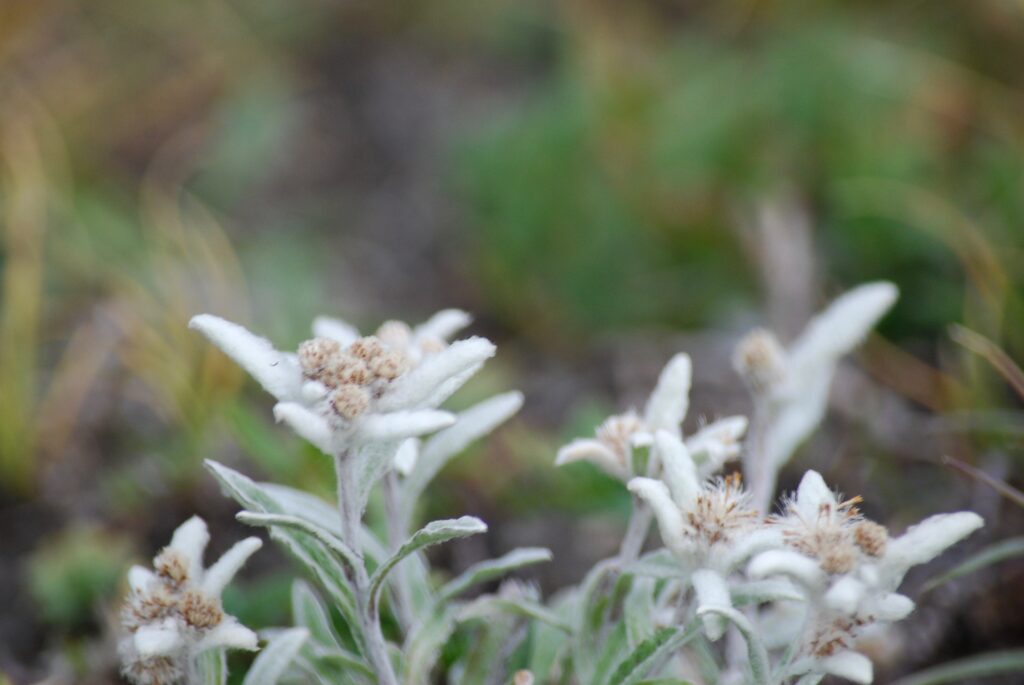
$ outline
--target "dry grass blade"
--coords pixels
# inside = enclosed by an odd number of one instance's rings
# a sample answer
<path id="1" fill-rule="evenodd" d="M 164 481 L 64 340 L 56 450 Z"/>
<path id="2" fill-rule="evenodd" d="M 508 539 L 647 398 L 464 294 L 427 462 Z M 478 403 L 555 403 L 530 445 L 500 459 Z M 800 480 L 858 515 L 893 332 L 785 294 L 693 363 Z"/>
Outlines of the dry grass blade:
<path id="1" fill-rule="evenodd" d="M 991 487 L 1001 495 L 1019 506 L 1024 507 L 1024 493 L 1005 482 L 998 479 L 966 463 L 949 456 L 942 456 L 941 462 L 961 472 L 970 477 Z"/>
<path id="2" fill-rule="evenodd" d="M 966 349 L 985 358 L 1016 392 L 1024 400 L 1024 372 L 1009 356 L 1004 350 L 991 340 L 965 327 L 958 325 L 952 325 L 950 332 L 951 338 Z"/>

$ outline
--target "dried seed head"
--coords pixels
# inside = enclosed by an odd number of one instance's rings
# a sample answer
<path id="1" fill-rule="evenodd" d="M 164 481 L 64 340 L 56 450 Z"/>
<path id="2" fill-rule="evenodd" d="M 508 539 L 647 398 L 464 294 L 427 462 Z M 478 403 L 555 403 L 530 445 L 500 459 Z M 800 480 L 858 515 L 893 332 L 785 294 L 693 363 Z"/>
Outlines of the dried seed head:
<path id="1" fill-rule="evenodd" d="M 343 384 L 364 385 L 371 381 L 371 373 L 366 361 L 350 354 L 340 354 L 329 368 L 326 375 L 330 382 L 329 387 L 335 388 Z"/>
<path id="2" fill-rule="evenodd" d="M 380 341 L 375 336 L 367 336 L 355 340 L 347 349 L 348 353 L 365 361 L 369 361 L 378 356 L 384 352 L 384 348 Z"/>
<path id="3" fill-rule="evenodd" d="M 385 345 L 393 349 L 404 349 L 409 345 L 412 338 L 412 332 L 410 327 L 406 323 L 394 320 L 390 320 L 383 323 L 378 329 L 375 336 Z"/>
<path id="4" fill-rule="evenodd" d="M 616 455 L 623 466 L 628 468 L 629 458 L 632 448 L 631 440 L 633 435 L 645 429 L 643 422 L 637 413 L 631 410 L 622 414 L 610 416 L 596 429 L 596 438 L 604 444 Z"/>
<path id="5" fill-rule="evenodd" d="M 307 377 L 316 378 L 328 367 L 334 357 L 339 354 L 341 347 L 338 341 L 327 338 L 316 338 L 300 343 L 298 350 L 298 358 L 303 371 Z"/>
<path id="6" fill-rule="evenodd" d="M 737 346 L 733 358 L 734 367 L 754 393 L 763 393 L 780 381 L 785 371 L 785 352 L 773 334 L 766 329 L 756 329 L 744 337 Z"/>
<path id="7" fill-rule="evenodd" d="M 854 530 L 854 540 L 856 545 L 866 554 L 873 557 L 880 557 L 885 551 L 888 540 L 888 532 L 885 527 L 872 521 L 865 520 L 857 524 Z"/>
<path id="8" fill-rule="evenodd" d="M 178 660 L 167 657 L 151 657 L 149 658 L 137 658 L 126 661 L 121 672 L 125 678 L 136 685 L 173 685 L 182 681 L 185 674 Z"/>
<path id="9" fill-rule="evenodd" d="M 191 589 L 184 592 L 178 603 L 178 609 L 186 624 L 200 630 L 205 630 L 220 624 L 224 616 L 220 603 L 216 598 L 212 598 L 197 590 Z"/>
<path id="10" fill-rule="evenodd" d="M 133 632 L 143 625 L 169 616 L 175 608 L 176 604 L 175 600 L 168 590 L 161 585 L 156 585 L 144 592 L 132 592 L 122 609 L 121 616 L 123 627 Z"/>
<path id="11" fill-rule="evenodd" d="M 353 384 L 345 384 L 340 386 L 331 394 L 331 406 L 338 415 L 348 420 L 353 420 L 362 414 L 369 407 L 370 396 L 364 388 Z"/>
<path id="12" fill-rule="evenodd" d="M 757 512 L 751 508 L 749 494 L 742 488 L 741 475 L 737 472 L 727 477 L 717 479 L 704 485 L 693 501 L 683 512 L 683 519 L 687 534 L 705 547 L 709 547 L 722 542 L 728 543 L 739 534 L 753 526 L 759 518 Z"/>
<path id="13" fill-rule="evenodd" d="M 392 381 L 401 375 L 406 369 L 408 365 L 406 356 L 402 353 L 398 351 L 388 351 L 372 359 L 369 363 L 370 372 L 376 377 L 385 381 Z"/>
<path id="14" fill-rule="evenodd" d="M 163 549 L 154 559 L 154 568 L 157 574 L 170 589 L 177 590 L 189 579 L 188 563 L 180 552 L 169 547 Z"/>
<path id="15" fill-rule="evenodd" d="M 852 570 L 857 560 L 857 556 L 855 548 L 847 540 L 842 540 L 824 550 L 819 559 L 821 569 L 830 574 L 839 574 L 846 573 Z"/>

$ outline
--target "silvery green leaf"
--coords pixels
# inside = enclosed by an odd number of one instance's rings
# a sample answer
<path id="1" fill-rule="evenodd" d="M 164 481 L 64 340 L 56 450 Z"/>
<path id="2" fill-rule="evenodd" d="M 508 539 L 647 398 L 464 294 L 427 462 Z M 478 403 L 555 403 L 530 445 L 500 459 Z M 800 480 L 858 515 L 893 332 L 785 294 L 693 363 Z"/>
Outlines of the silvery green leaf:
<path id="1" fill-rule="evenodd" d="M 198 678 L 198 685 L 226 685 L 228 675 L 224 648 L 215 648 L 201 652 L 195 659 L 194 664 Z"/>
<path id="2" fill-rule="evenodd" d="M 340 519 L 337 507 L 310 493 L 286 486 L 273 483 L 261 483 L 257 485 L 273 499 L 277 506 L 272 510 L 258 509 L 267 513 L 281 513 L 300 517 L 330 531 L 336 535 L 340 534 Z M 376 563 L 386 556 L 387 552 L 374 533 L 364 525 L 361 529 L 361 545 L 364 555 Z"/>
<path id="3" fill-rule="evenodd" d="M 634 649 L 654 634 L 654 623 L 653 618 L 655 611 L 654 591 L 656 583 L 655 579 L 644 577 L 635 577 L 623 602 L 623 617 L 626 627 L 629 646 Z"/>
<path id="4" fill-rule="evenodd" d="M 666 430 L 676 435 L 680 433 L 680 425 L 688 410 L 692 371 L 690 357 L 684 353 L 679 353 L 670 360 L 661 373 L 656 386 L 649 399 L 644 412 L 644 422 L 650 430 Z"/>
<path id="5" fill-rule="evenodd" d="M 504 614 L 511 614 L 543 622 L 568 634 L 572 632 L 572 627 L 558 615 L 532 599 L 519 597 L 515 598 L 492 595 L 483 595 L 462 606 L 457 615 L 457 621 L 462 622 L 473 620 L 483 620 Z"/>
<path id="6" fill-rule="evenodd" d="M 348 346 L 360 337 L 358 329 L 350 324 L 340 319 L 324 316 L 319 316 L 314 319 L 312 330 L 315 337 L 334 339 L 344 346 Z"/>
<path id="7" fill-rule="evenodd" d="M 583 652 L 588 660 L 587 666 L 591 671 L 592 675 L 581 682 L 588 682 L 594 685 L 609 685 L 618 668 L 629 656 L 631 652 L 626 634 L 626 628 L 624 623 L 620 621 L 613 624 L 605 639 L 599 644 L 592 645 Z M 583 672 L 575 659 L 572 666 L 577 673 Z"/>
<path id="8" fill-rule="evenodd" d="M 293 624 L 298 627 L 305 627 L 310 633 L 312 640 L 321 645 L 331 647 L 340 647 L 341 645 L 335 633 L 328 611 L 323 605 L 320 599 L 305 581 L 297 579 L 293 582 L 291 594 Z"/>
<path id="9" fill-rule="evenodd" d="M 455 539 L 486 532 L 487 526 L 480 519 L 469 516 L 464 516 L 457 519 L 453 519 L 433 521 L 415 533 L 388 559 L 376 570 L 370 582 L 369 594 L 371 603 L 376 603 L 383 583 L 389 572 L 400 562 L 408 556 L 427 547 Z"/>
<path id="10" fill-rule="evenodd" d="M 568 652 L 567 646 L 572 636 L 546 622 L 534 622 L 531 627 L 532 633 L 529 669 L 540 683 L 552 682 L 555 668 Z M 574 609 L 574 600 L 572 591 L 565 591 L 551 598 L 549 602 L 552 611 L 566 624 L 570 622 Z"/>
<path id="11" fill-rule="evenodd" d="M 405 657 L 402 682 L 412 685 L 425 685 L 431 681 L 430 676 L 443 648 L 455 628 L 454 607 L 447 606 L 429 615 L 410 632 L 403 647 Z"/>
<path id="12" fill-rule="evenodd" d="M 550 550 L 543 548 L 518 548 L 498 558 L 475 563 L 454 579 L 443 586 L 438 593 L 439 601 L 447 601 L 462 593 L 474 585 L 490 581 L 501 577 L 513 570 L 529 565 L 550 561 L 552 557 Z"/>
<path id="13" fill-rule="evenodd" d="M 319 414 L 296 402 L 283 402 L 275 405 L 273 412 L 276 421 L 285 423 L 299 436 L 316 447 L 326 455 L 333 456 L 338 451 L 334 431 L 325 418 Z"/>
<path id="14" fill-rule="evenodd" d="M 282 632 L 274 637 L 260 652 L 247 673 L 242 685 L 276 685 L 283 675 L 303 644 L 309 638 L 309 632 L 304 628 L 293 628 Z"/>
<path id="15" fill-rule="evenodd" d="M 425 440 L 421 447 L 418 458 L 412 471 L 403 483 L 404 498 L 409 502 L 414 502 L 418 498 L 429 483 L 449 461 L 468 447 L 472 442 L 486 435 L 517 412 L 523 403 L 522 393 L 516 392 L 509 392 L 485 400 L 458 414 L 454 424 Z"/>
<path id="16" fill-rule="evenodd" d="M 262 385 L 271 394 L 279 400 L 286 401 L 298 398 L 301 392 L 302 376 L 296 357 L 277 351 L 269 341 L 252 333 L 239 325 L 209 314 L 194 316 L 189 323 L 189 327 L 200 332 Z"/>
<path id="17" fill-rule="evenodd" d="M 352 549 L 339 537 L 335 535 L 330 531 L 320 527 L 313 523 L 298 517 L 280 514 L 271 514 L 243 511 L 236 514 L 236 519 L 248 525 L 266 527 L 282 527 L 301 532 L 314 538 L 334 554 L 345 569 L 353 578 L 362 562 Z"/>
<path id="18" fill-rule="evenodd" d="M 671 627 L 661 628 L 631 651 L 626 658 L 619 663 L 609 681 L 609 685 L 636 685 L 642 681 L 652 669 L 694 637 L 698 631 L 692 626 L 687 629 L 680 627 Z"/>
<path id="19" fill-rule="evenodd" d="M 426 357 L 420 365 L 396 379 L 389 390 L 379 401 L 379 408 L 383 411 L 392 411 L 410 409 L 425 406 L 427 402 L 446 381 L 460 377 L 464 372 L 477 366 L 495 353 L 495 346 L 485 338 L 473 337 L 455 342 L 440 352 Z"/>
<path id="20" fill-rule="evenodd" d="M 736 609 L 723 607 L 707 606 L 697 610 L 697 616 L 702 617 L 712 613 L 727 619 L 737 627 L 747 644 L 748 663 L 751 673 L 752 685 L 768 685 L 770 678 L 770 664 L 765 647 L 755 629 L 747 617 Z"/>

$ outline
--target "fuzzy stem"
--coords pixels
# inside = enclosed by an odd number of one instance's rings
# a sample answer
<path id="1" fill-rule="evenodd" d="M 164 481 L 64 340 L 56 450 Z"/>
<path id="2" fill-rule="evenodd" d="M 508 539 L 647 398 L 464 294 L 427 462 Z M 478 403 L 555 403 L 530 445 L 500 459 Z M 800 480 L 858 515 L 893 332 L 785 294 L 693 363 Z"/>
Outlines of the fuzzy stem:
<path id="1" fill-rule="evenodd" d="M 363 559 L 360 535 L 362 512 L 358 501 L 356 469 L 359 462 L 351 452 L 344 451 L 335 456 L 339 513 L 341 518 L 342 537 L 361 561 L 356 566 L 352 580 L 357 598 L 361 627 L 365 642 L 366 656 L 377 677 L 378 685 L 399 685 L 388 655 L 387 644 L 381 631 L 379 612 L 374 603 L 370 601 L 370 580 Z"/>
<path id="2" fill-rule="evenodd" d="M 771 413 L 766 405 L 766 399 L 755 398 L 754 415 L 743 455 L 743 473 L 744 479 L 751 493 L 752 503 L 757 512 L 763 516 L 769 512 L 776 487 L 778 474 L 778 468 L 773 464 L 768 463 L 765 447 L 766 435 L 772 419 Z"/>
<path id="3" fill-rule="evenodd" d="M 396 552 L 408 536 L 408 531 L 405 523 L 406 519 L 397 474 L 392 470 L 387 473 L 382 484 L 387 522 L 389 551 Z M 404 561 L 393 570 L 395 581 L 394 609 L 404 629 L 408 630 L 413 623 L 412 608 L 412 600 L 410 594 L 408 566 Z"/>
<path id="4" fill-rule="evenodd" d="M 620 563 L 627 564 L 638 559 L 645 543 L 652 519 L 652 509 L 634 495 L 632 512 L 620 548 L 618 559 Z"/>

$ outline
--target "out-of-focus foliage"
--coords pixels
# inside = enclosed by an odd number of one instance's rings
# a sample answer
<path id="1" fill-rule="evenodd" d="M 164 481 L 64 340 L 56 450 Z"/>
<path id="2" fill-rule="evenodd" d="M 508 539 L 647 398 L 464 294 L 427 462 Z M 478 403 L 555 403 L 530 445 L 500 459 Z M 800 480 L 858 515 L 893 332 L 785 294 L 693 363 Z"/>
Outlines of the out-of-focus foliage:
<path id="1" fill-rule="evenodd" d="M 73 630 L 90 621 L 96 621 L 102 614 L 103 608 L 115 599 L 125 566 L 131 558 L 131 545 L 125 538 L 95 527 L 75 525 L 42 545 L 31 557 L 27 569 L 31 592 L 43 618 L 63 631 Z"/>

